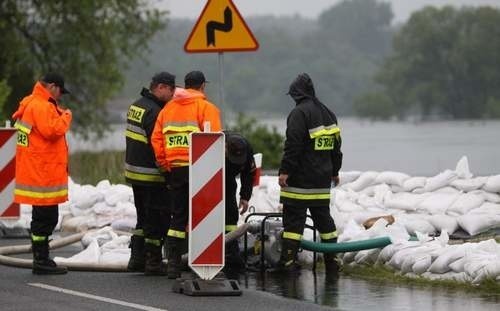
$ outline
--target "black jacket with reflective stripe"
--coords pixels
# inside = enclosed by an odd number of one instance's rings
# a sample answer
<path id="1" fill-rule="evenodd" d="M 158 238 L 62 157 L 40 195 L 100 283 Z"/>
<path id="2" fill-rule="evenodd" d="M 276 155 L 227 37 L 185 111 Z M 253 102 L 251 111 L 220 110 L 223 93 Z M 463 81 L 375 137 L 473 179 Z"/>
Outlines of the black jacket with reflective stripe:
<path id="1" fill-rule="evenodd" d="M 256 167 L 253 155 L 253 149 L 247 139 L 237 134 L 226 132 L 226 141 L 229 135 L 237 135 L 241 137 L 245 143 L 247 157 L 245 161 L 242 165 L 238 165 L 231 162 L 226 158 L 225 162 L 226 196 L 226 207 L 230 207 L 236 200 L 237 183 L 236 178 L 240 174 L 240 181 L 241 185 L 240 190 L 240 199 L 249 200 L 251 199 L 253 188 L 253 181 L 256 171 Z"/>
<path id="2" fill-rule="evenodd" d="M 165 182 L 157 167 L 153 150 L 150 142 L 150 138 L 158 115 L 165 103 L 157 98 L 147 89 L 143 88 L 140 94 L 142 97 L 132 104 L 129 108 L 127 115 L 126 143 L 125 178 L 127 182 L 133 185 L 145 185 L 158 186 Z"/>
<path id="3" fill-rule="evenodd" d="M 305 96 L 300 96 L 294 100 L 298 103 L 288 116 L 284 154 L 281 162 L 280 173 L 285 173 L 289 175 L 287 182 L 289 187 L 302 190 L 292 194 L 294 198 L 284 196 L 282 188 L 281 200 L 283 203 L 307 205 L 311 206 L 328 204 L 329 199 L 304 199 L 308 196 L 312 197 L 310 189 L 330 189 L 333 176 L 337 176 L 342 164 L 341 141 L 340 133 L 337 126 L 337 118 L 333 112 L 320 102 Z M 328 190 L 318 190 L 319 194 Z M 320 136 L 312 138 L 315 134 Z"/>

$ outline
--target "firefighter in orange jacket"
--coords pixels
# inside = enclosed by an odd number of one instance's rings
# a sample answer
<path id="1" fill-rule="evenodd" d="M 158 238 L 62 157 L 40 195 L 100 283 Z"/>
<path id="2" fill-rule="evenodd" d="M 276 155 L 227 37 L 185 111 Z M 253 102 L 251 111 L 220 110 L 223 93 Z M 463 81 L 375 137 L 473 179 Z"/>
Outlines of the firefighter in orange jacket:
<path id="1" fill-rule="evenodd" d="M 185 76 L 185 84 L 186 92 L 170 101 L 159 113 L 151 138 L 152 144 L 159 169 L 163 171 L 170 194 L 172 219 L 167 235 L 168 253 L 168 263 L 167 270 L 168 278 L 173 279 L 180 277 L 181 273 L 181 264 L 182 246 L 186 236 L 186 227 L 188 222 L 189 196 L 189 134 L 193 132 L 200 132 L 204 131 L 205 122 L 210 122 L 211 131 L 221 131 L 220 110 L 213 104 L 206 100 L 204 92 L 206 82 L 204 74 L 199 71 L 192 71 Z"/>
<path id="2" fill-rule="evenodd" d="M 58 222 L 58 204 L 68 200 L 68 149 L 65 135 L 69 129 L 72 118 L 71 111 L 58 105 L 59 97 L 68 92 L 64 85 L 64 80 L 61 75 L 54 73 L 48 73 L 39 81 L 35 84 L 32 94 L 27 96 L 21 101 L 18 109 L 13 115 L 17 132 L 16 169 L 15 202 L 32 205 L 31 237 L 33 256 L 33 274 L 63 274 L 67 272 L 66 267 L 58 266 L 49 256 L 48 240 Z"/>

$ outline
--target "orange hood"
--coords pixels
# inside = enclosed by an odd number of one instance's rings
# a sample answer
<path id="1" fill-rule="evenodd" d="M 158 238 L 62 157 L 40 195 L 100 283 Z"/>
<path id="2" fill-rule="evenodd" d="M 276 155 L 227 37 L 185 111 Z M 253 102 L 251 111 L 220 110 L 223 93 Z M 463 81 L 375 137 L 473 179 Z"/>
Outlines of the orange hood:
<path id="1" fill-rule="evenodd" d="M 39 82 L 37 82 L 34 87 L 31 95 L 29 95 L 23 98 L 23 99 L 20 103 L 18 109 L 13 113 L 12 118 L 12 119 L 16 120 L 22 118 L 22 116 L 27 106 L 32 100 L 35 97 L 40 97 L 45 100 L 48 100 L 51 96 L 51 95 L 45 87 Z"/>

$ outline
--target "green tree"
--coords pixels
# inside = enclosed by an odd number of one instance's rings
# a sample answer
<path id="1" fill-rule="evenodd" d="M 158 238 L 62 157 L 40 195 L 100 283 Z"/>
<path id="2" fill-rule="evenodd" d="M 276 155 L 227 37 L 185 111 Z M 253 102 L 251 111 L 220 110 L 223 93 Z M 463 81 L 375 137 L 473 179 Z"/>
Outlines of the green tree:
<path id="1" fill-rule="evenodd" d="M 263 158 L 262 169 L 275 169 L 279 168 L 283 149 L 284 137 L 278 133 L 276 127 L 273 127 L 271 131 L 265 125 L 259 125 L 256 119 L 252 117 L 248 117 L 242 114 L 238 114 L 236 124 L 228 129 L 237 132 L 244 136 L 251 144 L 255 153 L 263 153 Z"/>
<path id="2" fill-rule="evenodd" d="M 53 0 L 3 0 L 0 4 L 0 32 L 2 36 L 0 43 L 0 80 L 6 80 L 12 91 L 3 109 L 4 115 L 10 115 L 17 106 L 18 101 L 31 90 L 34 81 L 47 71 L 57 71 L 63 74 L 72 93 L 68 98 L 64 99 L 67 106 L 74 110 L 74 129 L 81 132 L 91 129 L 98 132 L 105 128 L 105 103 L 123 84 L 123 68 L 129 60 L 147 50 L 148 42 L 153 35 L 164 26 L 163 18 L 166 13 L 148 7 L 148 0 L 91 0 L 75 1 Z"/>
<path id="3" fill-rule="evenodd" d="M 384 93 L 394 104 L 393 114 L 401 116 L 411 111 L 418 111 L 425 117 L 437 115 L 458 119 L 465 118 L 477 118 L 495 115 L 495 105 L 499 103 L 500 93 L 500 56 L 498 52 L 500 48 L 500 10 L 489 7 L 455 9 L 451 7 L 438 8 L 428 7 L 414 14 L 395 37 L 393 43 L 394 53 L 388 59 L 375 78 L 381 85 Z"/>

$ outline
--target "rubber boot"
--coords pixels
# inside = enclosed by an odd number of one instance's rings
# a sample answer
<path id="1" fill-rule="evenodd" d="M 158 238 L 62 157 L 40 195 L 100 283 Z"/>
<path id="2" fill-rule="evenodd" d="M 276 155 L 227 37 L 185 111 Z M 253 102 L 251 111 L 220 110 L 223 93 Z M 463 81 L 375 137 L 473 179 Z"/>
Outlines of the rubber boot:
<path id="1" fill-rule="evenodd" d="M 300 265 L 296 262 L 298 250 L 299 249 L 300 241 L 293 240 L 289 239 L 282 239 L 282 247 L 280 259 L 277 264 L 277 266 L 274 272 L 297 273 L 300 269 Z"/>
<path id="2" fill-rule="evenodd" d="M 127 270 L 133 272 L 144 272 L 145 266 L 145 256 L 144 252 L 145 252 L 144 248 L 145 248 L 144 236 L 132 235 L 131 240 L 129 246 L 131 249 L 131 255 L 128 263 Z"/>
<path id="3" fill-rule="evenodd" d="M 168 237 L 168 256 L 167 275 L 169 279 L 176 279 L 181 277 L 182 264 L 181 260 L 182 252 L 182 247 L 183 239 L 172 237 Z"/>
<path id="4" fill-rule="evenodd" d="M 68 270 L 65 266 L 59 266 L 49 257 L 49 253 L 48 236 L 42 241 L 32 241 L 33 263 L 32 273 L 42 275 L 51 275 L 66 274 Z"/>
<path id="5" fill-rule="evenodd" d="M 335 253 L 324 253 L 323 255 L 324 259 L 325 269 L 326 274 L 335 275 L 337 275 L 340 270 L 340 267 Z M 336 239 L 322 240 L 323 243 L 336 243 L 338 239 L 334 238 Z"/>
<path id="6" fill-rule="evenodd" d="M 224 273 L 228 279 L 237 279 L 237 276 L 241 273 L 245 273 L 246 267 L 243 259 L 240 254 L 240 250 L 239 247 L 238 242 L 239 241 L 235 240 L 225 244 L 225 265 L 223 269 Z"/>
<path id="7" fill-rule="evenodd" d="M 162 261 L 162 244 L 161 240 L 146 239 L 145 246 L 145 270 L 144 268 L 145 275 L 162 276 L 167 275 L 167 270 L 165 266 Z"/>

